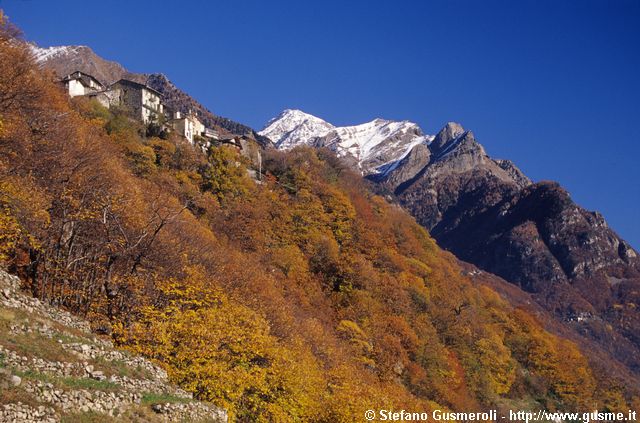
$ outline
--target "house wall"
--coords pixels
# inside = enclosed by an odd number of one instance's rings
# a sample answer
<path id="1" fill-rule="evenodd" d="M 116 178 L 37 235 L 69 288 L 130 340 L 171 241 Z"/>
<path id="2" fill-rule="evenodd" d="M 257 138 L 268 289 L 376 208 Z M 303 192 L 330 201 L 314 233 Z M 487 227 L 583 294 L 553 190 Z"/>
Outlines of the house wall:
<path id="1" fill-rule="evenodd" d="M 193 143 L 194 132 L 194 128 L 193 121 L 187 118 L 183 118 L 176 121 L 176 125 L 177 131 L 180 135 L 184 137 L 191 143 Z"/>
<path id="2" fill-rule="evenodd" d="M 194 143 L 194 136 L 199 135 L 204 131 L 204 125 L 200 123 L 198 119 L 192 116 L 189 116 L 173 120 L 171 124 L 178 135 L 186 138 L 190 143 Z"/>
<path id="3" fill-rule="evenodd" d="M 111 103 L 111 100 L 107 94 L 103 92 L 96 95 L 96 98 L 99 103 L 103 106 L 107 108 L 109 108 Z"/>
<path id="4" fill-rule="evenodd" d="M 78 80 L 73 79 L 75 80 L 69 80 L 66 84 L 68 91 L 70 97 L 80 96 L 85 95 L 85 88 L 83 84 Z"/>
<path id="5" fill-rule="evenodd" d="M 194 134 L 201 135 L 202 135 L 205 130 L 205 127 L 198 119 L 194 118 Z"/>
<path id="6" fill-rule="evenodd" d="M 107 102 L 106 107 L 118 106 L 120 105 L 119 98 L 119 92 L 117 89 L 109 88 L 104 91 L 100 94 L 103 94 L 106 101 Z"/>
<path id="7" fill-rule="evenodd" d="M 217 139 L 219 138 L 219 134 L 214 130 L 209 128 L 205 128 L 203 132 L 204 132 L 204 135 L 206 138 Z"/>
<path id="8" fill-rule="evenodd" d="M 91 79 L 89 79 L 89 88 L 90 88 L 96 91 L 101 90 L 104 88 Z"/>
<path id="9" fill-rule="evenodd" d="M 76 72 L 69 76 L 69 78 L 74 78 L 69 80 L 65 83 L 70 96 L 72 97 L 90 94 L 90 93 L 103 90 L 104 87 L 100 85 L 97 81 L 85 75 L 80 72 Z"/>
<path id="10" fill-rule="evenodd" d="M 153 116 L 158 116 L 162 115 L 163 108 L 159 96 L 152 92 L 146 89 L 142 89 L 140 90 L 142 109 L 142 119 L 144 123 L 148 123 L 153 120 Z"/>
<path id="11" fill-rule="evenodd" d="M 139 120 L 143 120 L 142 107 L 141 90 L 131 86 L 123 84 L 116 84 L 112 89 L 114 92 L 114 97 L 116 104 L 127 109 L 132 116 L 133 117 Z"/>
<path id="12" fill-rule="evenodd" d="M 185 119 L 185 136 L 190 143 L 193 143 L 195 132 L 194 123 L 193 121 L 189 119 Z"/>

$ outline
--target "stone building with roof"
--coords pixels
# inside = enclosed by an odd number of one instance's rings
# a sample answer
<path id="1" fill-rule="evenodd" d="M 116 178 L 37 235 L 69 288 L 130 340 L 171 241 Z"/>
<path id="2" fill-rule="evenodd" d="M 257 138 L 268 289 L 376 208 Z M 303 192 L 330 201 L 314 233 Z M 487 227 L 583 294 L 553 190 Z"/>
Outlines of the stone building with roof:
<path id="1" fill-rule="evenodd" d="M 159 120 L 163 113 L 162 95 L 154 89 L 144 84 L 125 79 L 122 79 L 112 84 L 109 88 L 109 96 L 111 100 L 111 106 L 118 106 L 123 107 L 128 110 L 132 117 L 146 124 Z"/>
<path id="2" fill-rule="evenodd" d="M 94 77 L 81 71 L 76 71 L 64 77 L 61 81 L 64 85 L 70 97 L 81 96 L 102 91 L 106 88 L 104 85 Z"/>

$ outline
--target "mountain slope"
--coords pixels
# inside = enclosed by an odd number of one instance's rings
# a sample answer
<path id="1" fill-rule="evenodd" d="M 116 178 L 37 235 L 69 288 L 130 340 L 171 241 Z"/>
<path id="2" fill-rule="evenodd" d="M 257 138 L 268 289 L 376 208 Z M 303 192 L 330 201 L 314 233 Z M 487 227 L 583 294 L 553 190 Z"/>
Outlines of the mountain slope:
<path id="1" fill-rule="evenodd" d="M 458 200 L 457 191 L 461 185 L 466 189 L 473 190 L 474 185 L 501 185 L 506 189 L 519 190 L 531 182 L 525 177 L 520 175 L 518 170 L 505 170 L 499 163 L 488 156 L 483 147 L 476 141 L 472 132 L 466 131 L 457 123 L 448 123 L 436 136 L 429 146 L 429 155 L 423 155 L 422 161 L 411 164 L 413 177 L 404 176 L 406 163 L 402 163 L 381 182 L 389 189 L 399 196 L 401 200 L 407 197 L 406 203 L 413 197 L 410 188 L 418 183 L 425 185 L 412 211 L 420 223 L 431 229 Z M 492 204 L 495 200 L 491 195 L 480 195 L 474 200 L 477 207 L 485 207 Z M 462 214 L 465 208 L 457 208 Z M 444 192 L 452 194 L 446 198 Z"/>
<path id="2" fill-rule="evenodd" d="M 325 147 L 335 152 L 340 158 L 351 163 L 364 175 L 383 175 L 391 171 L 404 156 L 416 145 L 428 143 L 433 137 L 424 134 L 416 124 L 406 121 L 399 122 L 377 119 L 360 125 L 344 127 L 336 127 L 321 119 L 298 110 L 287 109 L 266 124 L 260 134 L 271 139 L 280 150 L 287 150 L 300 145 L 310 145 L 316 147 Z"/>
<path id="3" fill-rule="evenodd" d="M 602 216 L 582 209 L 573 202 L 567 192 L 554 183 L 531 183 L 511 162 L 491 160 L 471 134 L 457 125 L 448 124 L 437 136 L 431 146 L 431 156 L 418 165 L 423 167 L 411 179 L 398 178 L 392 174 L 385 182 L 395 193 L 399 201 L 427 228 L 443 247 L 453 252 L 460 258 L 498 275 L 534 294 L 538 301 L 562 319 L 576 325 L 581 332 L 588 332 L 603 345 L 613 350 L 614 355 L 636 371 L 640 370 L 639 316 L 634 305 L 638 302 L 636 291 L 640 286 L 640 262 L 635 251 L 607 226 Z M 606 330 L 605 325 L 612 325 L 616 333 Z"/>
<path id="4" fill-rule="evenodd" d="M 589 335 L 636 372 L 640 371 L 640 314 L 637 308 L 640 285 L 640 261 L 634 249 L 609 228 L 601 215 L 584 210 L 573 202 L 566 191 L 552 183 L 533 183 L 510 161 L 492 159 L 471 133 L 456 123 L 450 122 L 434 137 L 425 142 L 386 143 L 396 148 L 396 159 L 380 173 L 369 172 L 369 179 L 376 181 L 383 192 L 391 193 L 432 234 L 439 244 L 460 258 L 497 275 L 533 294 L 537 301 L 566 323 Z M 301 133 L 289 143 L 330 147 L 355 168 L 360 169 L 359 154 L 366 143 L 354 143 L 351 151 L 342 143 L 341 133 L 359 133 L 354 130 L 333 128 L 323 135 Z M 279 119 L 279 132 L 288 136 L 287 120 Z M 400 153 L 407 145 L 409 151 Z"/>

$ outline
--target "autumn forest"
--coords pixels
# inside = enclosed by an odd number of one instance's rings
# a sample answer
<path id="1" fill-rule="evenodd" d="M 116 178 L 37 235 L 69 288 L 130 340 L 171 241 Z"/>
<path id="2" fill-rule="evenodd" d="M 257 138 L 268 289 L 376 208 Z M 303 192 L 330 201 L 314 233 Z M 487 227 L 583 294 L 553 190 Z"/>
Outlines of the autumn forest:
<path id="1" fill-rule="evenodd" d="M 361 421 L 364 410 L 372 408 L 466 411 L 496 409 L 590 410 L 596 402 L 601 409 L 624 410 L 639 406 L 639 397 L 572 342 L 550 332 L 528 310 L 512 306 L 495 291 L 466 277 L 455 257 L 441 250 L 429 235 L 407 212 L 374 194 L 362 178 L 347 168 L 329 151 L 301 147 L 288 152 L 262 150 L 262 174 L 257 174 L 254 160 L 231 146 L 213 145 L 205 151 L 175 136 L 158 136 L 117 110 L 110 110 L 81 97 L 69 99 L 56 83 L 54 75 L 37 67 L 15 28 L 5 21 L 0 29 L 0 266 L 21 277 L 24 288 L 34 296 L 89 319 L 95 332 L 112 338 L 117 345 L 150 358 L 165 368 L 174 382 L 197 397 L 228 409 L 232 421 L 291 421 L 346 422 Z"/>

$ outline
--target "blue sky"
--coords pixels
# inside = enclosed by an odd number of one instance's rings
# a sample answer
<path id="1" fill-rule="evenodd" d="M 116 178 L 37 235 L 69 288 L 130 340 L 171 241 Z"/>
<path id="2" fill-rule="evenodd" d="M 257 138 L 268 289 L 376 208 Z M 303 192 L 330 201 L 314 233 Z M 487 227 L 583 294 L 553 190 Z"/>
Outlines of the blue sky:
<path id="1" fill-rule="evenodd" d="M 581 206 L 603 212 L 612 227 L 636 247 L 640 247 L 640 167 L 637 162 L 640 156 L 640 0 L 436 1 L 179 1 L 78 1 L 0 0 L 0 6 L 25 32 L 26 38 L 44 46 L 70 44 L 90 45 L 99 55 L 119 62 L 136 72 L 161 72 L 216 113 L 258 128 L 284 108 L 299 108 L 338 125 L 357 124 L 377 117 L 414 120 L 428 133 L 434 133 L 450 119 L 473 131 L 492 156 L 511 159 L 535 180 L 551 179 L 561 182 Z"/>

